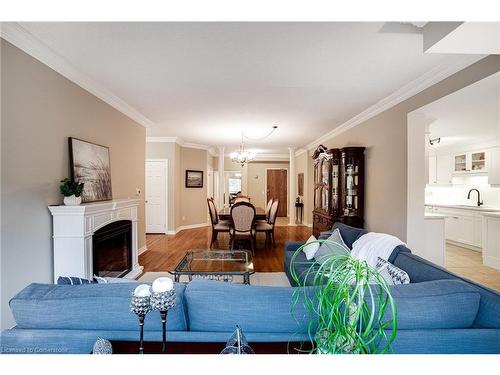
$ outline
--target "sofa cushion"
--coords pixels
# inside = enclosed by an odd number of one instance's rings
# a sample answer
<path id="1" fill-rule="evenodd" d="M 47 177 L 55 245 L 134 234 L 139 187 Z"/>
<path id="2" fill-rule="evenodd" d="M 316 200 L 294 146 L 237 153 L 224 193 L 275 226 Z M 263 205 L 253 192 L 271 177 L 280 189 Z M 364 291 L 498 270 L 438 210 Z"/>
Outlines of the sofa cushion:
<path id="1" fill-rule="evenodd" d="M 343 239 L 340 233 L 339 229 L 335 229 L 332 233 L 326 240 L 327 241 L 332 242 L 338 245 L 338 246 L 328 243 L 322 243 L 318 250 L 314 256 L 314 259 L 320 263 L 324 263 L 329 257 L 328 256 L 332 254 L 337 254 L 344 255 L 348 254 L 348 248 Z"/>
<path id="2" fill-rule="evenodd" d="M 390 286 L 391 293 L 396 303 L 398 330 L 421 329 L 442 329 L 471 328 L 475 319 L 479 308 L 480 295 L 474 288 L 459 280 L 440 280 L 414 284 L 398 285 Z M 376 301 L 379 293 L 378 289 L 373 288 Z M 386 311 L 387 317 L 390 317 L 390 311 Z"/>
<path id="3" fill-rule="evenodd" d="M 479 310 L 476 319 L 474 323 L 474 327 L 489 328 L 500 328 L 500 293 L 469 280 L 454 274 L 445 269 L 430 262 L 416 255 L 406 252 L 400 252 L 396 258 L 391 262 L 396 266 L 406 271 L 410 277 L 412 283 L 420 283 L 435 280 L 459 280 L 464 282 L 482 295 L 481 296 Z"/>
<path id="4" fill-rule="evenodd" d="M 19 328 L 68 329 L 117 330 L 138 330 L 138 321 L 136 315 L 130 312 L 130 302 L 133 291 L 137 285 L 136 283 L 119 283 L 115 284 L 62 285 L 44 284 L 31 284 L 10 300 L 10 307 Z M 173 331 L 186 330 L 187 325 L 183 295 L 186 287 L 182 284 L 175 284 L 176 296 L 176 306 L 168 312 L 168 329 Z M 145 330 L 161 330 L 161 322 L 158 310 L 147 315 L 145 322 Z"/>
<path id="5" fill-rule="evenodd" d="M 311 235 L 307 241 L 302 249 L 302 250 L 305 255 L 307 260 L 309 260 L 313 259 L 316 253 L 320 247 L 320 243 L 319 243 L 314 235 Z"/>
<path id="6" fill-rule="evenodd" d="M 346 245 L 352 250 L 352 244 L 361 236 L 368 233 L 365 229 L 357 228 L 338 222 L 334 222 L 332 229 L 326 232 L 322 232 L 319 239 L 327 239 L 332 233 L 335 229 L 339 229 L 341 235 Z"/>
<path id="7" fill-rule="evenodd" d="M 286 287 L 269 287 L 235 284 L 205 280 L 194 280 L 187 286 L 185 294 L 189 320 L 189 331 L 232 332 L 238 324 L 245 333 L 257 332 L 278 333 L 290 333 L 290 340 L 294 334 L 307 333 L 309 312 L 300 299 L 296 306 L 292 309 L 292 301 L 296 288 Z"/>

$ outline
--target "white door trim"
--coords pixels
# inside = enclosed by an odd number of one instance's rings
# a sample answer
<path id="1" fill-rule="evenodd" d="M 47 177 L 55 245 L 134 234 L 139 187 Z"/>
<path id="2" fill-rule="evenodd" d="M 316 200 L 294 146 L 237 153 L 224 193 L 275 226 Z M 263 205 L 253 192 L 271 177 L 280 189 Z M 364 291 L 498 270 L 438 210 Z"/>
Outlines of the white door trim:
<path id="1" fill-rule="evenodd" d="M 168 219 L 169 199 L 168 201 L 169 193 L 169 186 L 168 184 L 169 180 L 168 176 L 169 168 L 169 163 L 168 159 L 164 158 L 147 158 L 146 160 L 145 158 L 145 163 L 150 162 L 163 162 L 165 171 L 165 226 L 164 233 L 167 234 L 168 232 Z M 146 197 L 146 191 L 145 193 L 145 199 Z M 145 208 L 146 210 L 146 206 L 145 204 Z"/>

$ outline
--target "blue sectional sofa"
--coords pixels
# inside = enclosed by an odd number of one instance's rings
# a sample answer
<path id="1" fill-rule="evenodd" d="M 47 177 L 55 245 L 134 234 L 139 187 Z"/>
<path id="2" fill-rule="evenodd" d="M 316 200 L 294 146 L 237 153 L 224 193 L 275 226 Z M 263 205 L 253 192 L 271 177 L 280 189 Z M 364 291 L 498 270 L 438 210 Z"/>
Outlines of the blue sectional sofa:
<path id="1" fill-rule="evenodd" d="M 461 277 L 414 254 L 406 246 L 397 246 L 389 258 L 389 262 L 406 271 L 410 277 L 411 284 L 392 286 L 392 292 L 398 303 L 398 333 L 396 341 L 393 346 L 396 352 L 405 353 L 500 353 L 500 293 Z M 447 326 L 446 321 L 450 322 L 470 309 L 476 302 L 469 299 L 461 305 L 446 302 L 453 296 L 457 297 L 464 293 L 472 293 L 478 297 L 478 306 L 474 319 L 467 323 L 464 319 L 460 325 Z M 319 239 L 327 239 L 333 231 L 338 228 L 346 245 L 351 248 L 355 240 L 368 232 L 364 229 L 354 228 L 341 223 L 335 223 L 331 231 L 321 233 Z M 295 272 L 299 277 L 299 285 L 311 285 L 311 280 L 307 279 L 307 271 L 315 261 L 307 261 L 302 251 L 294 259 Z M 297 286 L 297 282 L 292 278 L 291 271 L 292 256 L 304 242 L 289 241 L 285 245 L 285 271 L 292 286 Z M 437 324 L 427 326 L 420 320 L 424 318 L 421 314 L 425 314 L 430 321 Z M 431 304 L 436 300 L 441 300 L 443 304 L 440 308 L 434 309 Z M 441 315 L 451 308 L 455 310 L 454 317 Z M 403 316 L 416 323 L 411 327 L 403 321 Z M 418 303 L 423 308 L 410 312 Z"/>
<path id="2" fill-rule="evenodd" d="M 392 348 L 394 353 L 500 353 L 500 297 L 498 293 L 460 278 L 414 255 L 407 248 L 399 248 L 393 262 L 410 274 L 413 284 L 393 286 L 392 290 L 398 309 L 398 333 Z M 130 298 L 136 283 L 65 285 L 30 284 L 9 302 L 17 325 L 1 333 L 1 353 L 90 353 L 94 342 L 99 337 L 120 341 L 136 341 L 138 337 L 138 320 L 129 310 Z M 196 280 L 187 285 L 176 283 L 177 305 L 168 314 L 168 341 L 173 342 L 225 342 L 239 324 L 250 342 L 274 342 L 309 341 L 307 326 L 310 314 L 300 303 L 291 308 L 295 287 L 268 287 L 232 284 L 222 282 Z M 158 311 L 147 315 L 145 326 L 145 341 L 161 341 L 161 325 Z M 341 231 L 347 243 L 351 245 L 354 237 L 362 232 L 349 227 L 342 227 Z M 291 251 L 298 248 L 299 243 L 287 243 L 285 260 L 288 268 Z"/>

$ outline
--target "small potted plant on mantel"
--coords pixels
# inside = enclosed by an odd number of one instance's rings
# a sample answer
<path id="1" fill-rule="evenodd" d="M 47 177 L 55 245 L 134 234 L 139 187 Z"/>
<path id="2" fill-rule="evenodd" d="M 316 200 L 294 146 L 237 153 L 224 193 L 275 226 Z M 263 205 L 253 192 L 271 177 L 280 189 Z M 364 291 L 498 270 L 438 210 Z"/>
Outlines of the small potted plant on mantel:
<path id="1" fill-rule="evenodd" d="M 81 195 L 84 187 L 84 183 L 80 183 L 73 181 L 68 178 L 64 178 L 66 179 L 61 180 L 60 191 L 64 196 L 64 204 L 69 206 L 81 204 L 81 199 L 82 201 Z"/>

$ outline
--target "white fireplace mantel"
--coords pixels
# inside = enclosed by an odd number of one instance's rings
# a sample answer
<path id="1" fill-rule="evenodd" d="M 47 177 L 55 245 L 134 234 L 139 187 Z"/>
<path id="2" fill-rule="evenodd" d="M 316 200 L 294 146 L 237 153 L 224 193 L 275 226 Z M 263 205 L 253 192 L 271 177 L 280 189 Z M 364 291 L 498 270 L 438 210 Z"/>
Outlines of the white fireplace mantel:
<path id="1" fill-rule="evenodd" d="M 135 278 L 141 274 L 144 268 L 138 264 L 137 210 L 140 199 L 118 199 L 115 200 L 82 204 L 77 206 L 69 206 L 61 205 L 48 207 L 53 217 L 53 239 L 54 261 L 54 283 L 59 276 L 74 276 L 89 279 L 93 279 L 92 240 L 93 233 L 102 227 L 110 223 L 121 220 L 130 220 L 132 224 L 132 270 L 124 277 Z"/>

